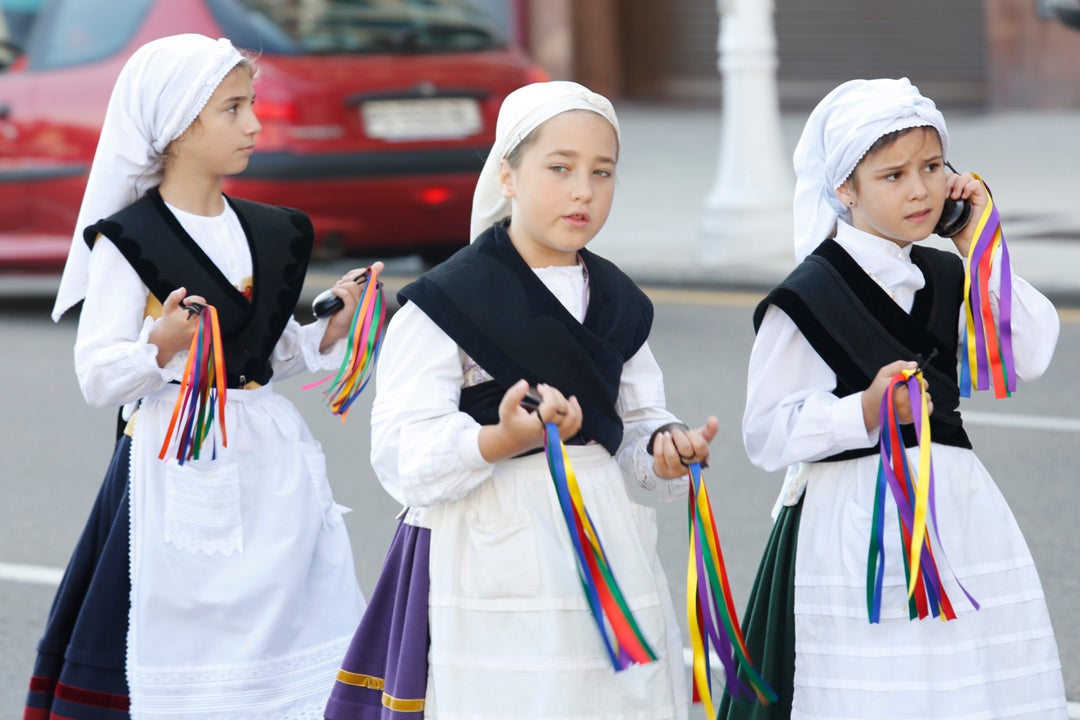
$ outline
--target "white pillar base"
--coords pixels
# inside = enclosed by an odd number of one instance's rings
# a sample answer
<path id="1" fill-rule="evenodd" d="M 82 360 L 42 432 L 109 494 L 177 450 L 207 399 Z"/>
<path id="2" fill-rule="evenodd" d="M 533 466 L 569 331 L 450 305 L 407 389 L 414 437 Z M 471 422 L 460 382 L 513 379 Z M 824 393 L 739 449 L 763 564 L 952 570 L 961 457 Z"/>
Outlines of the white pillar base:
<path id="1" fill-rule="evenodd" d="M 722 17 L 718 42 L 720 72 L 722 76 L 722 108 L 720 153 L 715 183 L 705 202 L 700 228 L 699 257 L 703 265 L 722 271 L 725 265 L 745 275 L 783 276 L 794 265 L 792 212 L 793 180 L 782 139 L 776 79 L 776 45 L 772 22 L 772 0 L 717 0 Z"/>

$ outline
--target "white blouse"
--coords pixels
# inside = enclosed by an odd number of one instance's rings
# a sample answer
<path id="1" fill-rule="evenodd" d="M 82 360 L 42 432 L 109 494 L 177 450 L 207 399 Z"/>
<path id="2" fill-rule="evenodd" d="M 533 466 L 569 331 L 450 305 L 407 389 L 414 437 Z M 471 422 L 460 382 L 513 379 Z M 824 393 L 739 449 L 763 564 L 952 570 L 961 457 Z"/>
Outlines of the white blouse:
<path id="1" fill-rule="evenodd" d="M 861 391 L 840 399 L 831 393 L 836 386 L 836 375 L 817 354 L 792 320 L 776 306 L 768 307 L 753 346 L 749 363 L 747 400 L 743 421 L 743 438 L 749 458 L 756 465 L 769 472 L 878 442 L 878 430 L 867 431 L 863 419 Z M 1011 322 L 1017 379 L 1028 382 L 1041 376 L 1051 361 L 1059 331 L 1059 317 L 1050 301 L 1013 272 Z M 911 245 L 901 248 L 890 241 L 862 232 L 840 221 L 835 239 L 859 264 L 907 313 L 911 310 L 915 293 L 925 285 L 922 271 L 910 261 Z M 996 257 L 990 283 L 991 307 L 997 318 L 1000 274 Z M 957 333 L 965 333 L 964 317 L 961 313 Z"/>
<path id="2" fill-rule="evenodd" d="M 125 417 L 129 415 L 134 402 L 182 376 L 187 354 L 186 350 L 176 355 L 162 369 L 157 363 L 158 347 L 148 342 L 149 333 L 159 320 L 144 316 L 149 292 L 136 272 L 111 241 L 100 235 L 90 256 L 88 291 L 80 315 L 74 352 L 76 374 L 85 399 L 92 406 L 125 406 Z M 252 263 L 247 241 L 235 212 L 226 202 L 225 212 L 215 217 L 199 216 L 168 206 L 184 228 L 233 285 L 238 286 L 252 275 Z M 340 341 L 323 353 L 318 350 L 328 321 L 322 320 L 303 326 L 291 318 L 271 357 L 275 380 L 290 376 L 307 369 L 313 371 L 337 368 L 343 357 L 345 343 Z M 188 288 L 189 294 L 199 294 L 198 288 Z"/>
<path id="3" fill-rule="evenodd" d="M 376 370 L 377 391 L 372 411 L 372 440 L 371 459 L 374 470 L 388 493 L 405 506 L 420 507 L 459 499 L 490 477 L 492 464 L 484 460 L 479 449 L 480 424 L 458 408 L 469 359 L 453 340 L 412 302 L 396 313 L 387 331 Z M 647 440 L 656 427 L 677 420 L 666 408 L 662 373 L 647 343 L 624 365 L 616 407 L 624 425 L 624 436 L 616 457 L 624 473 L 648 489 L 658 488 L 667 502 L 686 495 L 687 485 L 683 478 L 672 481 L 659 478 L 652 472 L 652 458 L 646 451 Z M 534 269 L 538 277 L 580 323 L 584 319 L 587 302 L 587 286 L 581 266 Z"/>

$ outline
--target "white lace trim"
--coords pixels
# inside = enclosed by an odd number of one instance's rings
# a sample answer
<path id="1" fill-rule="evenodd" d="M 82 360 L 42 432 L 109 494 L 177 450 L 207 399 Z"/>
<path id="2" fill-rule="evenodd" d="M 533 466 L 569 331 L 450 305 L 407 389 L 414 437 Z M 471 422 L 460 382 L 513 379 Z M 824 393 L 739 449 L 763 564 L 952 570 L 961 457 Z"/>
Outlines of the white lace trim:
<path id="1" fill-rule="evenodd" d="M 275 709 L 271 714 L 241 715 L 243 716 L 229 715 L 229 720 L 323 720 L 326 702 L 321 701 L 294 704 L 292 707 Z"/>
<path id="2" fill-rule="evenodd" d="M 262 709 L 251 712 L 242 709 L 239 714 L 233 710 L 224 710 L 220 712 L 205 711 L 178 713 L 167 711 L 160 712 L 144 711 L 138 713 L 139 720 L 292 720 L 323 720 L 327 699 L 322 698 L 318 700 L 306 699 L 283 706 Z"/>
<path id="3" fill-rule="evenodd" d="M 196 720 L 269 720 L 321 718 L 338 669 L 351 637 L 343 636 L 322 645 L 275 659 L 213 666 L 205 665 L 186 667 L 143 667 L 132 670 L 132 717 L 141 719 Z"/>
<path id="4" fill-rule="evenodd" d="M 326 662 L 340 662 L 347 648 L 352 636 L 343 636 L 317 646 L 273 659 L 230 664 L 164 667 L 145 666 L 138 671 L 144 683 L 165 684 L 183 684 L 216 683 L 267 678 L 282 675 Z"/>

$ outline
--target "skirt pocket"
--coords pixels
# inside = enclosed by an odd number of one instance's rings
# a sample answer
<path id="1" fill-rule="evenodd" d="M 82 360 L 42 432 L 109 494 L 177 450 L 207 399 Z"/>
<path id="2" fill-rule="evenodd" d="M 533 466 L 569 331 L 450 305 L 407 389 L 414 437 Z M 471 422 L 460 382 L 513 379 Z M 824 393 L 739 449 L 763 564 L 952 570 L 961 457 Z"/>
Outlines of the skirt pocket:
<path id="1" fill-rule="evenodd" d="M 165 501 L 164 540 L 178 549 L 197 554 L 226 556 L 243 552 L 243 543 L 239 471 L 237 465 L 231 462 L 213 463 L 206 469 L 170 462 L 165 467 Z"/>
<path id="2" fill-rule="evenodd" d="M 320 446 L 304 448 L 303 453 L 314 491 L 318 507 L 320 508 L 323 528 L 330 529 L 342 524 L 343 520 L 343 514 L 351 509 L 338 504 L 334 501 L 332 490 L 327 477 L 326 468 L 326 460 Z"/>
<path id="3" fill-rule="evenodd" d="M 527 513 L 508 513 L 490 521 L 482 520 L 474 510 L 465 512 L 465 540 L 461 561 L 461 581 L 463 593 L 469 597 L 485 598 L 532 597 L 539 591 L 540 576 L 535 533 L 531 519 Z"/>

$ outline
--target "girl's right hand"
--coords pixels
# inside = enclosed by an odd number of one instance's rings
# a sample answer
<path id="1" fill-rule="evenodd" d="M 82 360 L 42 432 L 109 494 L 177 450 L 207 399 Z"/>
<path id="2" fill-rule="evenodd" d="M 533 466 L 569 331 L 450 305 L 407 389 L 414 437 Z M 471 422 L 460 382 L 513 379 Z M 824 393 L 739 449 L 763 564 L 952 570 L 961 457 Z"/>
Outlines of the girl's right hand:
<path id="1" fill-rule="evenodd" d="M 188 310 L 185 305 L 192 302 L 206 305 L 206 300 L 200 296 L 188 296 L 185 288 L 181 287 L 171 292 L 162 305 L 162 315 L 160 320 L 150 332 L 148 342 L 158 347 L 157 360 L 159 367 L 164 367 L 174 356 L 190 347 L 191 339 L 198 327 L 198 314 Z"/>
<path id="2" fill-rule="evenodd" d="M 514 456 L 543 445 L 545 421 L 556 423 L 561 438 L 565 440 L 577 434 L 581 427 L 582 413 L 580 405 L 575 397 L 567 399 L 556 388 L 542 384 L 536 386 L 542 401 L 537 411 L 529 412 L 520 405 L 529 387 L 525 380 L 520 380 L 508 389 L 500 403 L 498 424 L 481 427 L 479 441 L 481 454 L 486 461 L 493 463 Z"/>
<path id="3" fill-rule="evenodd" d="M 862 406 L 865 426 L 869 431 L 879 427 L 882 400 L 893 376 L 904 370 L 915 370 L 919 365 L 913 361 L 896 361 L 881 368 L 868 388 L 862 394 Z M 902 424 L 910 424 L 914 419 L 908 390 L 906 384 L 895 389 L 894 394 L 897 416 Z M 928 412 L 932 412 L 933 405 L 928 391 L 926 395 Z M 924 387 L 927 381 L 922 380 Z"/>

